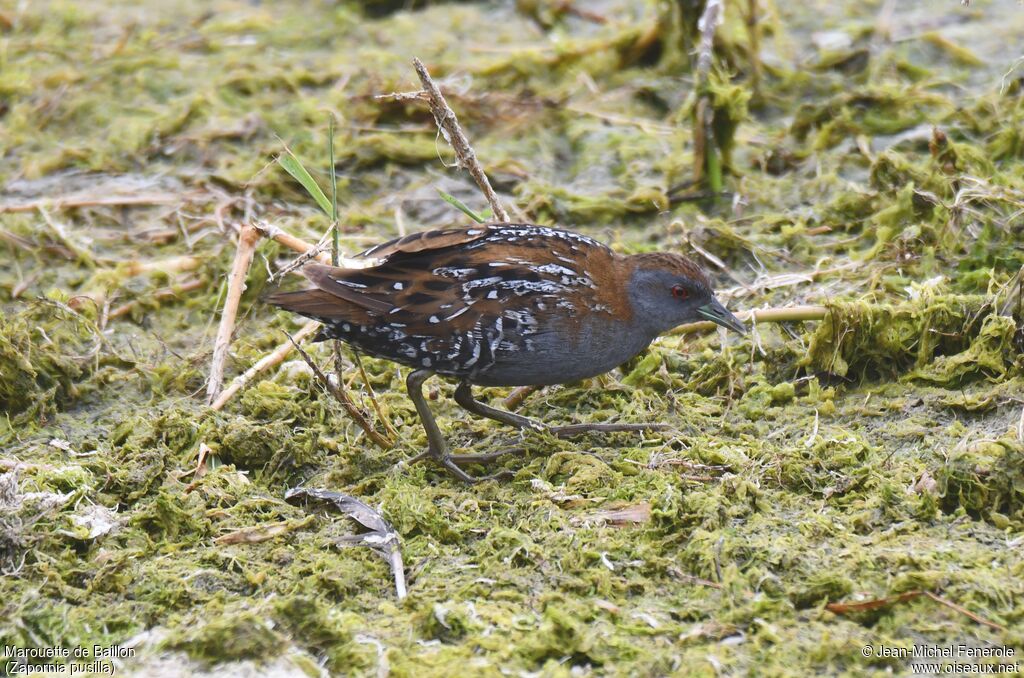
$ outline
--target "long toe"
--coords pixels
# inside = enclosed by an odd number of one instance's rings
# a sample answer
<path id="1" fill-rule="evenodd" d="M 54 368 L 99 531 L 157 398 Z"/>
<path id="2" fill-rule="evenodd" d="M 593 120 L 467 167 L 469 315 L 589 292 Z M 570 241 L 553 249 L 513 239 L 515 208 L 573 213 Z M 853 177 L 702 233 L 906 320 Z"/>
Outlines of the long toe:
<path id="1" fill-rule="evenodd" d="M 623 423 L 621 424 L 576 424 L 550 427 L 548 430 L 557 437 L 570 437 L 594 432 L 603 433 L 655 431 L 666 430 L 670 428 L 670 424 L 662 423 Z"/>
<path id="2" fill-rule="evenodd" d="M 451 456 L 446 456 L 440 460 L 446 470 L 460 480 L 469 484 L 510 477 L 513 475 L 511 471 L 504 470 L 491 475 L 475 477 L 467 473 L 456 464 Z"/>
<path id="3" fill-rule="evenodd" d="M 511 454 L 521 455 L 527 452 L 526 448 L 520 447 L 513 447 L 499 450 L 491 453 L 473 454 L 463 454 L 450 456 L 450 460 L 456 464 L 485 464 L 492 463 L 501 457 Z"/>

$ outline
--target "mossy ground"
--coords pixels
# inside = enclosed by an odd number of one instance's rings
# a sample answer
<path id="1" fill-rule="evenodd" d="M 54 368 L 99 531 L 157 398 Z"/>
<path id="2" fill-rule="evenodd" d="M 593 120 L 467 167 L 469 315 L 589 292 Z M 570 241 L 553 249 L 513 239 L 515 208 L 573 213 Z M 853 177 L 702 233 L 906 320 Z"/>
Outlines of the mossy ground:
<path id="1" fill-rule="evenodd" d="M 1024 443 L 1020 429 L 1024 372 L 1019 293 L 1010 281 L 1024 263 L 1024 108 L 1018 45 L 1024 13 L 1014 2 L 943 3 L 885 13 L 889 3 L 761 3 L 760 67 L 752 66 L 743 3 L 729 3 L 717 45 L 726 65 L 711 87 L 720 114 L 739 123 L 726 177 L 729 199 L 673 203 L 669 189 L 693 173 L 686 25 L 671 23 L 695 3 L 587 2 L 607 23 L 563 11 L 563 3 L 441 3 L 393 13 L 391 3 L 84 2 L 0 7 L 0 177 L 6 206 L 66 196 L 170 195 L 156 205 L 50 207 L 0 213 L 0 567 L 0 644 L 41 647 L 124 643 L 149 631 L 127 669 L 145 675 L 243 660 L 278 671 L 413 675 L 593 675 L 889 673 L 907 670 L 903 660 L 862 658 L 864 644 L 985 643 L 1024 645 Z M 217 414 L 200 404 L 217 313 L 234 245 L 222 226 L 256 215 L 315 242 L 325 221 L 272 159 L 284 140 L 310 167 L 324 165 L 328 114 L 336 114 L 343 247 L 350 252 L 406 230 L 463 223 L 433 190 L 437 185 L 480 211 L 485 207 L 465 175 L 440 165 L 451 158 L 423 105 L 373 99 L 376 94 L 414 89 L 413 54 L 439 77 L 497 187 L 527 220 L 582 229 L 625 251 L 696 248 L 737 309 L 825 302 L 835 309 L 824 322 L 760 327 L 755 337 L 667 337 L 620 373 L 535 393 L 520 411 L 546 421 L 667 421 L 670 432 L 560 440 L 527 433 L 528 457 L 506 461 L 515 479 L 465 487 L 431 465 L 393 466 L 419 451 L 425 440 L 395 366 L 367 359 L 370 380 L 400 437 L 395 450 L 377 450 L 300 368 L 288 366 L 257 381 Z M 401 535 L 411 595 L 397 603 L 387 564 L 369 549 L 336 545 L 353 527 L 345 518 L 288 505 L 283 492 L 299 484 L 341 490 L 379 508 Z M 291 258 L 276 243 L 262 243 L 250 275 L 229 369 L 238 374 L 278 344 L 296 321 L 261 304 L 269 270 Z M 519 443 L 517 434 L 460 413 L 440 380 L 435 407 L 447 435 L 463 452 Z M 997 630 L 923 596 L 856 615 L 833 615 L 827 603 L 875 599 L 915 590 L 928 590 L 1008 630 Z M 223 533 L 272 524 L 287 525 L 287 534 L 259 544 L 215 544 Z M 610 525 L 601 511 L 648 503 L 649 521 Z M 203 442 L 219 461 L 198 482 L 190 475 Z M 191 280 L 202 287 L 153 300 L 153 293 Z M 105 323 L 109 310 L 131 301 L 132 309 Z"/>

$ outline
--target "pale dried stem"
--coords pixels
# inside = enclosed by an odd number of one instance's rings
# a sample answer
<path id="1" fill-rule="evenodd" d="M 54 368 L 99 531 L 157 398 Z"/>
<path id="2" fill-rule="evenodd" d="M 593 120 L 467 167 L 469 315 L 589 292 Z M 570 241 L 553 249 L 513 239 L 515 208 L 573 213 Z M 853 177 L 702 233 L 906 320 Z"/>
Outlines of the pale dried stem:
<path id="1" fill-rule="evenodd" d="M 52 218 L 45 206 L 37 206 L 38 211 L 45 222 L 63 247 L 72 252 L 77 259 L 90 268 L 96 268 L 95 260 L 91 253 L 84 247 L 76 243 L 72 238 L 62 223 Z"/>
<path id="2" fill-rule="evenodd" d="M 822 306 L 796 306 L 785 308 L 763 309 L 735 313 L 739 319 L 759 323 L 823 320 L 830 311 L 829 307 Z M 710 321 L 700 321 L 682 325 L 670 331 L 668 335 L 678 335 L 715 329 L 720 326 Z"/>
<path id="3" fill-rule="evenodd" d="M 383 412 L 364 367 L 359 353 L 355 351 L 354 358 L 361 378 L 367 389 L 371 404 L 379 420 L 384 427 L 388 435 L 395 438 L 399 435 L 392 425 L 389 419 Z"/>
<path id="4" fill-rule="evenodd" d="M 9 212 L 23 212 L 49 208 L 56 210 L 67 208 L 114 206 L 131 206 L 176 204 L 185 200 L 191 196 L 171 193 L 145 194 L 101 197 L 93 195 L 76 195 L 59 198 L 49 198 L 21 203 L 10 203 L 0 204 L 0 213 Z"/>
<path id="5" fill-rule="evenodd" d="M 427 92 L 423 90 L 416 90 L 418 91 L 394 92 L 377 95 L 373 97 L 376 100 L 384 100 L 405 101 L 420 100 L 427 101 L 429 100 L 429 96 Z"/>
<path id="6" fill-rule="evenodd" d="M 124 275 L 132 277 L 154 272 L 172 273 L 193 270 L 199 267 L 201 260 L 194 256 L 184 255 L 166 259 L 150 261 L 141 261 L 135 260 L 118 264 L 117 271 Z"/>
<path id="7" fill-rule="evenodd" d="M 503 405 L 506 409 L 513 410 L 518 409 L 528 396 L 542 388 L 541 386 L 521 386 L 515 388 L 510 394 L 503 399 Z"/>
<path id="8" fill-rule="evenodd" d="M 261 235 L 277 242 L 294 251 L 305 254 L 317 247 L 317 246 L 290 234 L 278 227 L 264 222 L 259 222 L 253 226 Z M 367 268 L 379 263 L 374 259 L 354 258 L 339 256 L 339 266 L 346 268 Z M 311 258 L 321 263 L 330 264 L 331 260 L 330 253 L 320 252 Z"/>
<path id="9" fill-rule="evenodd" d="M 509 222 L 510 218 L 490 183 L 459 123 L 455 114 L 449 106 L 423 64 L 418 58 L 413 58 L 413 65 L 429 97 L 430 108 L 438 127 L 455 152 L 459 165 L 467 169 L 485 196 L 496 218 L 502 222 Z"/>
<path id="10" fill-rule="evenodd" d="M 280 279 L 288 274 L 300 269 L 309 261 L 318 257 L 326 248 L 332 232 L 330 229 L 314 247 L 301 254 L 269 277 L 272 282 L 275 278 Z"/>
<path id="11" fill-rule="evenodd" d="M 281 344 L 270 353 L 259 360 L 244 373 L 235 378 L 230 385 L 219 394 L 211 406 L 213 410 L 218 411 L 237 393 L 258 375 L 281 364 L 294 347 L 290 340 Z M 296 343 L 300 343 L 316 332 L 320 325 L 318 321 L 310 321 L 297 331 L 293 338 Z"/>
<path id="12" fill-rule="evenodd" d="M 404 565 L 401 552 L 398 548 L 393 548 L 388 555 L 390 566 L 393 572 L 397 599 L 402 600 L 407 597 L 407 587 L 404 569 Z"/>
<path id="13" fill-rule="evenodd" d="M 221 390 L 226 359 L 234 328 L 240 299 L 245 287 L 245 281 L 260 234 L 258 230 L 251 225 L 245 225 L 240 230 L 237 249 L 228 284 L 228 290 L 216 338 L 207 389 L 207 403 L 212 404 Z"/>

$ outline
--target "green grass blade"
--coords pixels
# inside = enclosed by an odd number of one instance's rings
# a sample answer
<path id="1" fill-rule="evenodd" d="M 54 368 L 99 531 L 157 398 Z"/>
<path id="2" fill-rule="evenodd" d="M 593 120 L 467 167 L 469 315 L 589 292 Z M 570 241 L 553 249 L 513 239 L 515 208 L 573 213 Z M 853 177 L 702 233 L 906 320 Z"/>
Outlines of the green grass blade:
<path id="1" fill-rule="evenodd" d="M 472 219 L 478 223 L 484 223 L 485 219 L 474 212 L 462 202 L 453 196 L 445 192 L 440 189 L 436 189 L 442 199 L 461 211 Z"/>
<path id="2" fill-rule="evenodd" d="M 294 179 L 300 183 L 307 192 L 317 203 L 322 210 L 330 217 L 332 216 L 332 204 L 319 186 L 292 151 L 286 147 L 285 153 L 278 156 L 277 161 Z"/>

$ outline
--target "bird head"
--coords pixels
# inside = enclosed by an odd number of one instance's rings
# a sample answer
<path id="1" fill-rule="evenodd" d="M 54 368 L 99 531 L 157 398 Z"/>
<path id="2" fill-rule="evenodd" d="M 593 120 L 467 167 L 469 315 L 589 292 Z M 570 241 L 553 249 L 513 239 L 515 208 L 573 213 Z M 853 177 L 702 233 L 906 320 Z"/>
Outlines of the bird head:
<path id="1" fill-rule="evenodd" d="M 669 253 L 646 253 L 626 258 L 631 270 L 627 280 L 627 292 L 633 311 L 642 325 L 659 334 L 683 324 L 706 320 L 742 334 L 746 333 L 746 326 L 716 298 L 709 279 L 699 266 L 681 255 Z"/>

